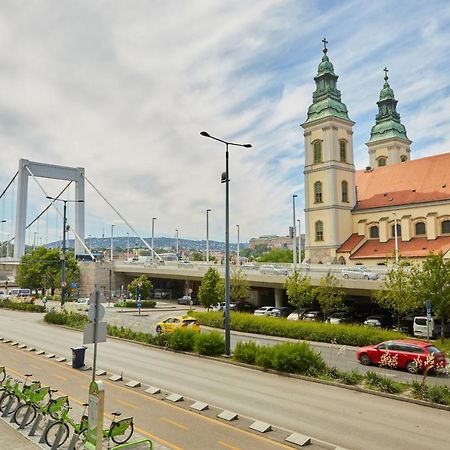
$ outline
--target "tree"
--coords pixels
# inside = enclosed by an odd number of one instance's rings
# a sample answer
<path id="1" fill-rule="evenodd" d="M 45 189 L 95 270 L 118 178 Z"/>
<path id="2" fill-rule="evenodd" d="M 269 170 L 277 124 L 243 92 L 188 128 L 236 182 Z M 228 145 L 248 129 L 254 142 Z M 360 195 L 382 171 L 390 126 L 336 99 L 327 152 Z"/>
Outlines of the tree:
<path id="1" fill-rule="evenodd" d="M 417 294 L 422 304 L 427 300 L 431 301 L 432 309 L 434 313 L 441 321 L 441 339 L 444 340 L 444 326 L 447 320 L 450 316 L 450 261 L 445 261 L 442 252 L 438 254 L 430 254 L 423 263 L 421 270 L 418 271 L 416 280 L 417 286 Z"/>
<path id="2" fill-rule="evenodd" d="M 192 251 L 189 258 L 192 261 L 205 261 L 206 259 L 205 255 L 202 253 L 198 251 Z"/>
<path id="3" fill-rule="evenodd" d="M 241 270 L 235 270 L 231 273 L 230 280 L 230 301 L 237 303 L 246 301 L 250 296 L 250 286 L 243 271 Z M 221 301 L 225 301 L 225 280 L 221 278 L 217 286 L 217 294 Z"/>
<path id="4" fill-rule="evenodd" d="M 153 286 L 149 278 L 143 274 L 138 278 L 134 278 L 128 286 L 128 291 L 133 294 L 136 299 L 150 299 L 151 293 Z"/>
<path id="5" fill-rule="evenodd" d="M 321 279 L 318 287 L 317 288 L 317 297 L 316 297 L 321 308 L 324 313 L 325 317 L 327 317 L 328 313 L 334 309 L 337 309 L 343 307 L 344 296 L 344 292 L 340 288 L 340 284 L 336 277 L 329 272 L 328 272 L 326 276 Z"/>
<path id="6" fill-rule="evenodd" d="M 200 302 L 203 306 L 209 310 L 210 307 L 218 301 L 218 293 L 217 288 L 220 281 L 220 277 L 218 271 L 212 267 L 208 269 L 203 278 L 199 290 L 199 298 Z"/>
<path id="7" fill-rule="evenodd" d="M 420 306 L 421 301 L 417 296 L 416 288 L 414 280 L 416 279 L 416 269 L 410 268 L 406 262 L 402 261 L 398 265 L 394 265 L 387 273 L 385 282 L 386 290 L 378 290 L 373 292 L 373 299 L 382 307 L 395 313 L 397 317 L 398 330 L 400 326 L 400 319 L 402 315 L 415 310 Z"/>
<path id="8" fill-rule="evenodd" d="M 297 311 L 300 312 L 300 308 L 310 306 L 315 297 L 316 293 L 316 289 L 312 287 L 310 277 L 306 276 L 302 276 L 299 272 L 295 271 L 293 274 L 286 277 L 285 287 L 289 302 L 292 306 L 296 307 Z"/>
<path id="9" fill-rule="evenodd" d="M 30 253 L 23 256 L 19 265 L 16 280 L 20 286 L 32 289 L 51 289 L 53 295 L 54 289 L 61 286 L 61 254 L 59 249 L 48 249 L 42 246 L 36 248 Z M 66 280 L 68 287 L 73 282 L 78 280 L 79 276 L 78 266 L 72 253 L 66 252 Z"/>
<path id="10" fill-rule="evenodd" d="M 260 262 L 264 262 L 285 263 L 291 263 L 293 260 L 293 255 L 292 251 L 286 248 L 275 248 L 266 253 L 263 254 L 256 259 Z"/>

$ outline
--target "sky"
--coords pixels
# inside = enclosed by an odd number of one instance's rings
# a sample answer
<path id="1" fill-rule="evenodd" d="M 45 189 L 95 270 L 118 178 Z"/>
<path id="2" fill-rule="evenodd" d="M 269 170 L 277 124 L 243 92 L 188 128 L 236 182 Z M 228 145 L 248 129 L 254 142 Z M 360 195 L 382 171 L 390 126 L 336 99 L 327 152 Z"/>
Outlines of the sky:
<path id="1" fill-rule="evenodd" d="M 174 236 L 177 228 L 180 238 L 206 239 L 206 209 L 210 209 L 210 239 L 223 241 L 225 232 L 225 186 L 220 182 L 225 166 L 225 144 L 199 136 L 202 129 L 224 140 L 252 144 L 252 149 L 230 147 L 230 240 L 236 243 L 238 223 L 241 242 L 265 234 L 286 235 L 292 222 L 292 195 L 297 193 L 296 214 L 303 220 L 304 196 L 303 176 L 304 150 L 302 127 L 315 87 L 314 80 L 322 55 L 322 38 L 328 38 L 328 54 L 339 77 L 338 84 L 351 119 L 356 122 L 353 134 L 356 169 L 368 166 L 367 142 L 374 122 L 385 66 L 389 69 L 389 82 L 399 102 L 397 108 L 412 144 L 412 159 L 450 151 L 450 3 L 441 1 L 401 0 L 396 1 L 260 0 L 144 0 L 4 0 L 0 2 L 0 187 L 2 192 L 17 170 L 19 158 L 72 167 L 84 167 L 86 176 L 142 236 L 150 236 L 152 217 L 156 217 L 155 236 Z M 86 186 L 86 236 L 109 236 L 112 223 L 115 236 L 131 231 L 90 186 Z M 27 234 L 41 241 L 60 239 L 60 218 L 50 211 Z M 28 220 L 32 220 L 48 203 L 34 179 L 29 182 Z M 1 235 L 13 234 L 14 186 L 0 201 L 0 211 L 7 222 L 2 224 Z M 47 194 L 55 197 L 66 182 L 39 179 Z M 74 189 L 70 186 L 66 198 L 74 199 Z M 74 218 L 69 204 L 69 224 Z"/>

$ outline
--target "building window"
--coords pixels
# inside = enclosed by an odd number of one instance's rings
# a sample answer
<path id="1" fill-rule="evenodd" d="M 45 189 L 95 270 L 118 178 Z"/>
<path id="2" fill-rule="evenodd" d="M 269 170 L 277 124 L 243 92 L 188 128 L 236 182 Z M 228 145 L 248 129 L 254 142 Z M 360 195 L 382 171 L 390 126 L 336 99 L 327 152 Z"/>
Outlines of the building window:
<path id="1" fill-rule="evenodd" d="M 379 227 L 377 226 L 371 226 L 369 230 L 370 238 L 379 238 Z"/>
<path id="2" fill-rule="evenodd" d="M 441 224 L 441 233 L 444 234 L 450 234 L 450 220 L 443 220 Z"/>
<path id="3" fill-rule="evenodd" d="M 341 184 L 342 194 L 342 202 L 347 203 L 349 202 L 348 195 L 348 185 L 347 181 L 343 180 Z"/>
<path id="4" fill-rule="evenodd" d="M 320 141 L 316 141 L 314 144 L 314 164 L 317 164 L 322 162 L 322 144 Z"/>
<path id="5" fill-rule="evenodd" d="M 407 157 L 404 155 L 402 155 L 400 159 L 401 159 L 401 162 L 406 162 L 407 161 Z"/>
<path id="6" fill-rule="evenodd" d="M 385 157 L 382 157 L 378 159 L 378 166 L 381 167 L 386 166 L 386 164 L 387 162 Z"/>
<path id="7" fill-rule="evenodd" d="M 415 225 L 415 233 L 418 237 L 420 235 L 424 235 L 426 234 L 426 230 L 425 223 L 423 222 L 417 222 Z"/>
<path id="8" fill-rule="evenodd" d="M 315 223 L 315 240 L 318 241 L 323 241 L 323 223 L 322 221 L 318 221 L 316 222 Z"/>
<path id="9" fill-rule="evenodd" d="M 314 183 L 314 203 L 322 203 L 322 182 L 318 181 Z"/>
<path id="10" fill-rule="evenodd" d="M 397 237 L 401 237 L 401 225 L 399 224 L 397 224 Z M 395 225 L 392 225 L 392 237 L 395 238 Z"/>
<path id="11" fill-rule="evenodd" d="M 347 158 L 346 157 L 346 142 L 344 141 L 340 141 L 340 161 L 342 162 L 346 162 Z"/>

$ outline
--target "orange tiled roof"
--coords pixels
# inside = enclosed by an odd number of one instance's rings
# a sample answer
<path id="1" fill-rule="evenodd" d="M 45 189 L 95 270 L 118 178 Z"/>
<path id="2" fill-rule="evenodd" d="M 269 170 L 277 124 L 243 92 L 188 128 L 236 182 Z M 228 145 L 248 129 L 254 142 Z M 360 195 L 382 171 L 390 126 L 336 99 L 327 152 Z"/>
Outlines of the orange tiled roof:
<path id="1" fill-rule="evenodd" d="M 437 253 L 441 251 L 445 254 L 450 248 L 450 236 L 441 236 L 433 240 L 427 240 L 427 238 L 414 238 L 409 241 L 398 240 L 399 254 L 404 257 L 425 257 L 431 252 Z M 350 259 L 373 258 L 383 258 L 392 257 L 395 249 L 395 239 L 391 239 L 386 242 L 382 243 L 377 240 L 369 240 L 362 245 L 354 254 L 350 256 Z"/>
<path id="2" fill-rule="evenodd" d="M 356 179 L 358 203 L 355 208 L 356 210 L 418 203 L 443 200 L 450 200 L 450 153 L 438 155 L 400 163 L 390 166 L 380 167 L 370 171 L 360 170 L 356 172 Z"/>
<path id="3" fill-rule="evenodd" d="M 362 236 L 361 236 L 356 233 L 353 233 L 337 250 L 338 253 L 347 252 L 352 252 L 350 251 L 366 237 Z"/>

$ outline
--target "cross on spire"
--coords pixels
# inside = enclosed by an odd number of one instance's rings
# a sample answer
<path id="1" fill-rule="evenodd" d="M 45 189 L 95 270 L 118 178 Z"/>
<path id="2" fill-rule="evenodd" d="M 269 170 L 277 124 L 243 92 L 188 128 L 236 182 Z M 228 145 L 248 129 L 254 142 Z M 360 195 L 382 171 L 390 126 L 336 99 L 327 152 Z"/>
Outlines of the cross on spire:
<path id="1" fill-rule="evenodd" d="M 387 81 L 388 79 L 388 70 L 386 67 L 383 69 L 385 73 L 384 80 Z"/>
<path id="2" fill-rule="evenodd" d="M 323 53 L 324 52 L 326 55 L 327 51 L 327 46 L 328 42 L 325 37 L 324 37 L 322 41 L 324 45 Z"/>

